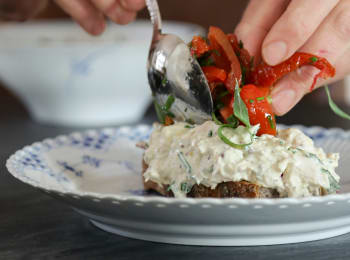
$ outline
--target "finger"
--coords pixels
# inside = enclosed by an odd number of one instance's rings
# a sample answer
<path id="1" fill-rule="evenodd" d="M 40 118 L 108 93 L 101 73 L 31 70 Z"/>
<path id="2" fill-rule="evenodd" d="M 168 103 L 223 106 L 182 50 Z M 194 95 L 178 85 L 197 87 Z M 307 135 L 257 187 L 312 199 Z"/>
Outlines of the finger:
<path id="1" fill-rule="evenodd" d="M 336 73 L 335 77 L 327 80 L 323 82 L 318 83 L 316 86 L 317 87 L 323 86 L 323 85 L 332 83 L 344 78 L 346 76 L 350 74 L 350 65 L 349 67 L 350 61 L 350 48 L 348 48 L 345 53 L 342 54 L 340 58 L 339 56 L 337 60 L 335 63 Z"/>
<path id="2" fill-rule="evenodd" d="M 139 11 L 145 7 L 145 0 L 120 0 L 120 3 L 121 5 L 125 10 L 132 11 L 136 12 Z"/>
<path id="3" fill-rule="evenodd" d="M 341 64 L 338 60 L 342 59 L 344 55 L 348 52 L 350 40 L 350 1 L 340 1 L 338 5 L 332 11 L 329 16 L 325 19 L 317 30 L 301 49 L 301 51 L 312 53 L 327 58 L 332 65 L 336 63 L 349 67 L 349 62 Z M 313 77 L 317 71 L 317 69 L 306 67 L 298 72 L 295 72 L 288 75 L 276 85 L 272 93 L 273 103 L 273 107 L 277 115 L 282 115 L 289 111 L 305 94 L 309 92 Z M 322 85 L 323 81 L 318 82 L 318 86 Z M 341 69 L 336 68 L 338 74 Z"/>
<path id="4" fill-rule="evenodd" d="M 75 20 L 89 33 L 95 35 L 101 34 L 105 28 L 105 22 L 103 14 L 96 9 L 91 3 L 90 1 L 84 0 L 55 0 L 58 5 Z"/>
<path id="5" fill-rule="evenodd" d="M 136 15 L 136 12 L 127 10 L 123 8 L 119 0 L 91 0 L 92 3 L 104 14 L 113 21 L 119 24 L 126 24 L 130 22 L 135 19 Z"/>
<path id="6" fill-rule="evenodd" d="M 240 40 L 244 43 L 245 48 L 249 51 L 251 55 L 255 56 L 260 53 L 261 44 L 265 36 L 275 22 L 281 15 L 287 6 L 290 0 L 251 0 L 248 5 L 239 24 L 238 25 L 235 30 L 235 33 Z"/>
<path id="7" fill-rule="evenodd" d="M 337 4 L 341 0 L 326 0 L 328 1 L 320 0 L 293 0 L 283 14 L 273 26 L 265 38 L 262 47 L 262 55 L 266 63 L 273 66 L 278 64 L 289 58 L 293 54 L 306 42 L 319 26 L 325 18 Z"/>

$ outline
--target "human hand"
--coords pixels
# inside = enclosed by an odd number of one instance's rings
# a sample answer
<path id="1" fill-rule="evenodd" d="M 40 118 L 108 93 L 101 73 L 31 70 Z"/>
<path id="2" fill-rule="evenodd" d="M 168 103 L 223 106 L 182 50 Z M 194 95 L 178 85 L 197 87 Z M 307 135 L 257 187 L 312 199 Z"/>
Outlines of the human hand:
<path id="1" fill-rule="evenodd" d="M 106 25 L 105 22 L 105 17 L 106 17 L 119 24 L 126 24 L 134 20 L 138 11 L 142 9 L 145 5 L 145 0 L 55 0 L 56 3 L 90 34 L 97 35 L 101 34 L 104 30 Z M 25 20 L 34 16 L 46 7 L 48 0 L 0 0 L 0 18 L 12 20 Z"/>
<path id="2" fill-rule="evenodd" d="M 245 43 L 245 48 L 259 60 L 261 56 L 264 61 L 270 65 L 276 65 L 287 59 L 297 51 L 305 52 L 326 58 L 336 69 L 336 77 L 326 81 L 321 80 L 317 83 L 316 87 L 341 79 L 350 73 L 350 0 L 344 0 L 251 0 L 235 32 L 238 38 Z M 309 92 L 313 80 L 313 76 L 318 73 L 317 69 L 307 66 L 286 76 L 277 83 L 272 91 L 273 109 L 277 115 L 282 115 L 289 111 L 305 94 Z"/>
<path id="3" fill-rule="evenodd" d="M 132 21 L 136 18 L 137 11 L 141 10 L 145 5 L 145 0 L 55 0 L 56 3 L 90 34 L 97 35 L 101 34 L 104 30 L 106 25 L 105 22 L 105 16 L 112 20 L 114 22 L 120 24 L 126 24 Z"/>

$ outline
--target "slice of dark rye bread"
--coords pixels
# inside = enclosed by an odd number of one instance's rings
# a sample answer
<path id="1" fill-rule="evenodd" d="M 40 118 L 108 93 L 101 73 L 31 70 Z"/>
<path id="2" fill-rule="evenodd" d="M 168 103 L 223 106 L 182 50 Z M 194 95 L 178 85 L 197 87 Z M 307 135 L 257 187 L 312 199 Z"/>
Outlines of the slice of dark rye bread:
<path id="1" fill-rule="evenodd" d="M 231 181 L 229 182 L 224 182 L 217 185 L 215 189 L 212 189 L 201 184 L 195 184 L 192 188 L 187 194 L 187 197 L 198 198 L 204 198 L 208 197 L 217 198 L 229 198 L 233 197 L 246 198 L 278 198 L 279 194 L 276 189 L 267 188 L 254 184 L 250 183 L 246 181 L 242 181 L 236 182 Z M 147 170 L 148 166 L 143 160 L 143 170 L 142 174 L 143 180 L 145 190 L 152 190 L 157 192 L 164 196 L 170 197 L 174 197 L 173 192 L 169 189 L 169 185 L 163 185 L 161 186 L 156 183 L 152 181 L 145 181 L 143 174 Z"/>

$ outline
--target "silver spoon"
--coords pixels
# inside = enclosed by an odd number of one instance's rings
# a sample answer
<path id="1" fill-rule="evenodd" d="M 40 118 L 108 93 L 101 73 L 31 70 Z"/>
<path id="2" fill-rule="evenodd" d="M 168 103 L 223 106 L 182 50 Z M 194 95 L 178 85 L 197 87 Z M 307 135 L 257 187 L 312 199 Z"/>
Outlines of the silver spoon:
<path id="1" fill-rule="evenodd" d="M 174 115 L 176 120 L 192 122 L 197 123 L 201 123 L 211 118 L 213 110 L 213 103 L 208 83 L 200 66 L 196 59 L 192 57 L 189 47 L 178 36 L 171 34 L 161 34 L 162 22 L 157 0 L 146 0 L 147 7 L 149 11 L 153 27 L 153 36 L 149 53 L 147 66 L 149 83 L 156 101 L 159 105 L 164 106 L 169 97 L 172 96 L 176 99 L 170 108 L 170 112 Z"/>

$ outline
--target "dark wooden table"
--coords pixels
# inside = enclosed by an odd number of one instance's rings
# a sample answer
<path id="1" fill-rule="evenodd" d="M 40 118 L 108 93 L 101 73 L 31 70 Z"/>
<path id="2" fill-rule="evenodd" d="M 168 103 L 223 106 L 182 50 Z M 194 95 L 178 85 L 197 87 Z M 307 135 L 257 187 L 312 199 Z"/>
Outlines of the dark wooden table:
<path id="1" fill-rule="evenodd" d="M 310 259 L 350 259 L 350 234 L 314 242 L 274 246 L 244 247 L 213 247 L 183 246 L 154 243 L 131 239 L 107 233 L 92 226 L 87 219 L 81 216 L 64 204 L 18 181 L 9 175 L 5 167 L 5 160 L 16 150 L 26 145 L 45 138 L 68 133 L 77 129 L 41 125 L 32 121 L 23 106 L 16 99 L 3 93 L 0 97 L 0 236 L 0 259 L 10 260 L 15 259 L 149 259 L 267 259 L 286 259 Z M 327 107 L 312 106 L 305 102 L 296 107 L 294 111 L 279 120 L 279 122 L 288 124 L 295 123 L 310 125 L 320 125 L 326 127 L 341 127 L 350 129 L 350 122 L 340 119 L 333 115 Z M 150 123 L 156 118 L 151 108 L 145 115 L 142 123 Z"/>

